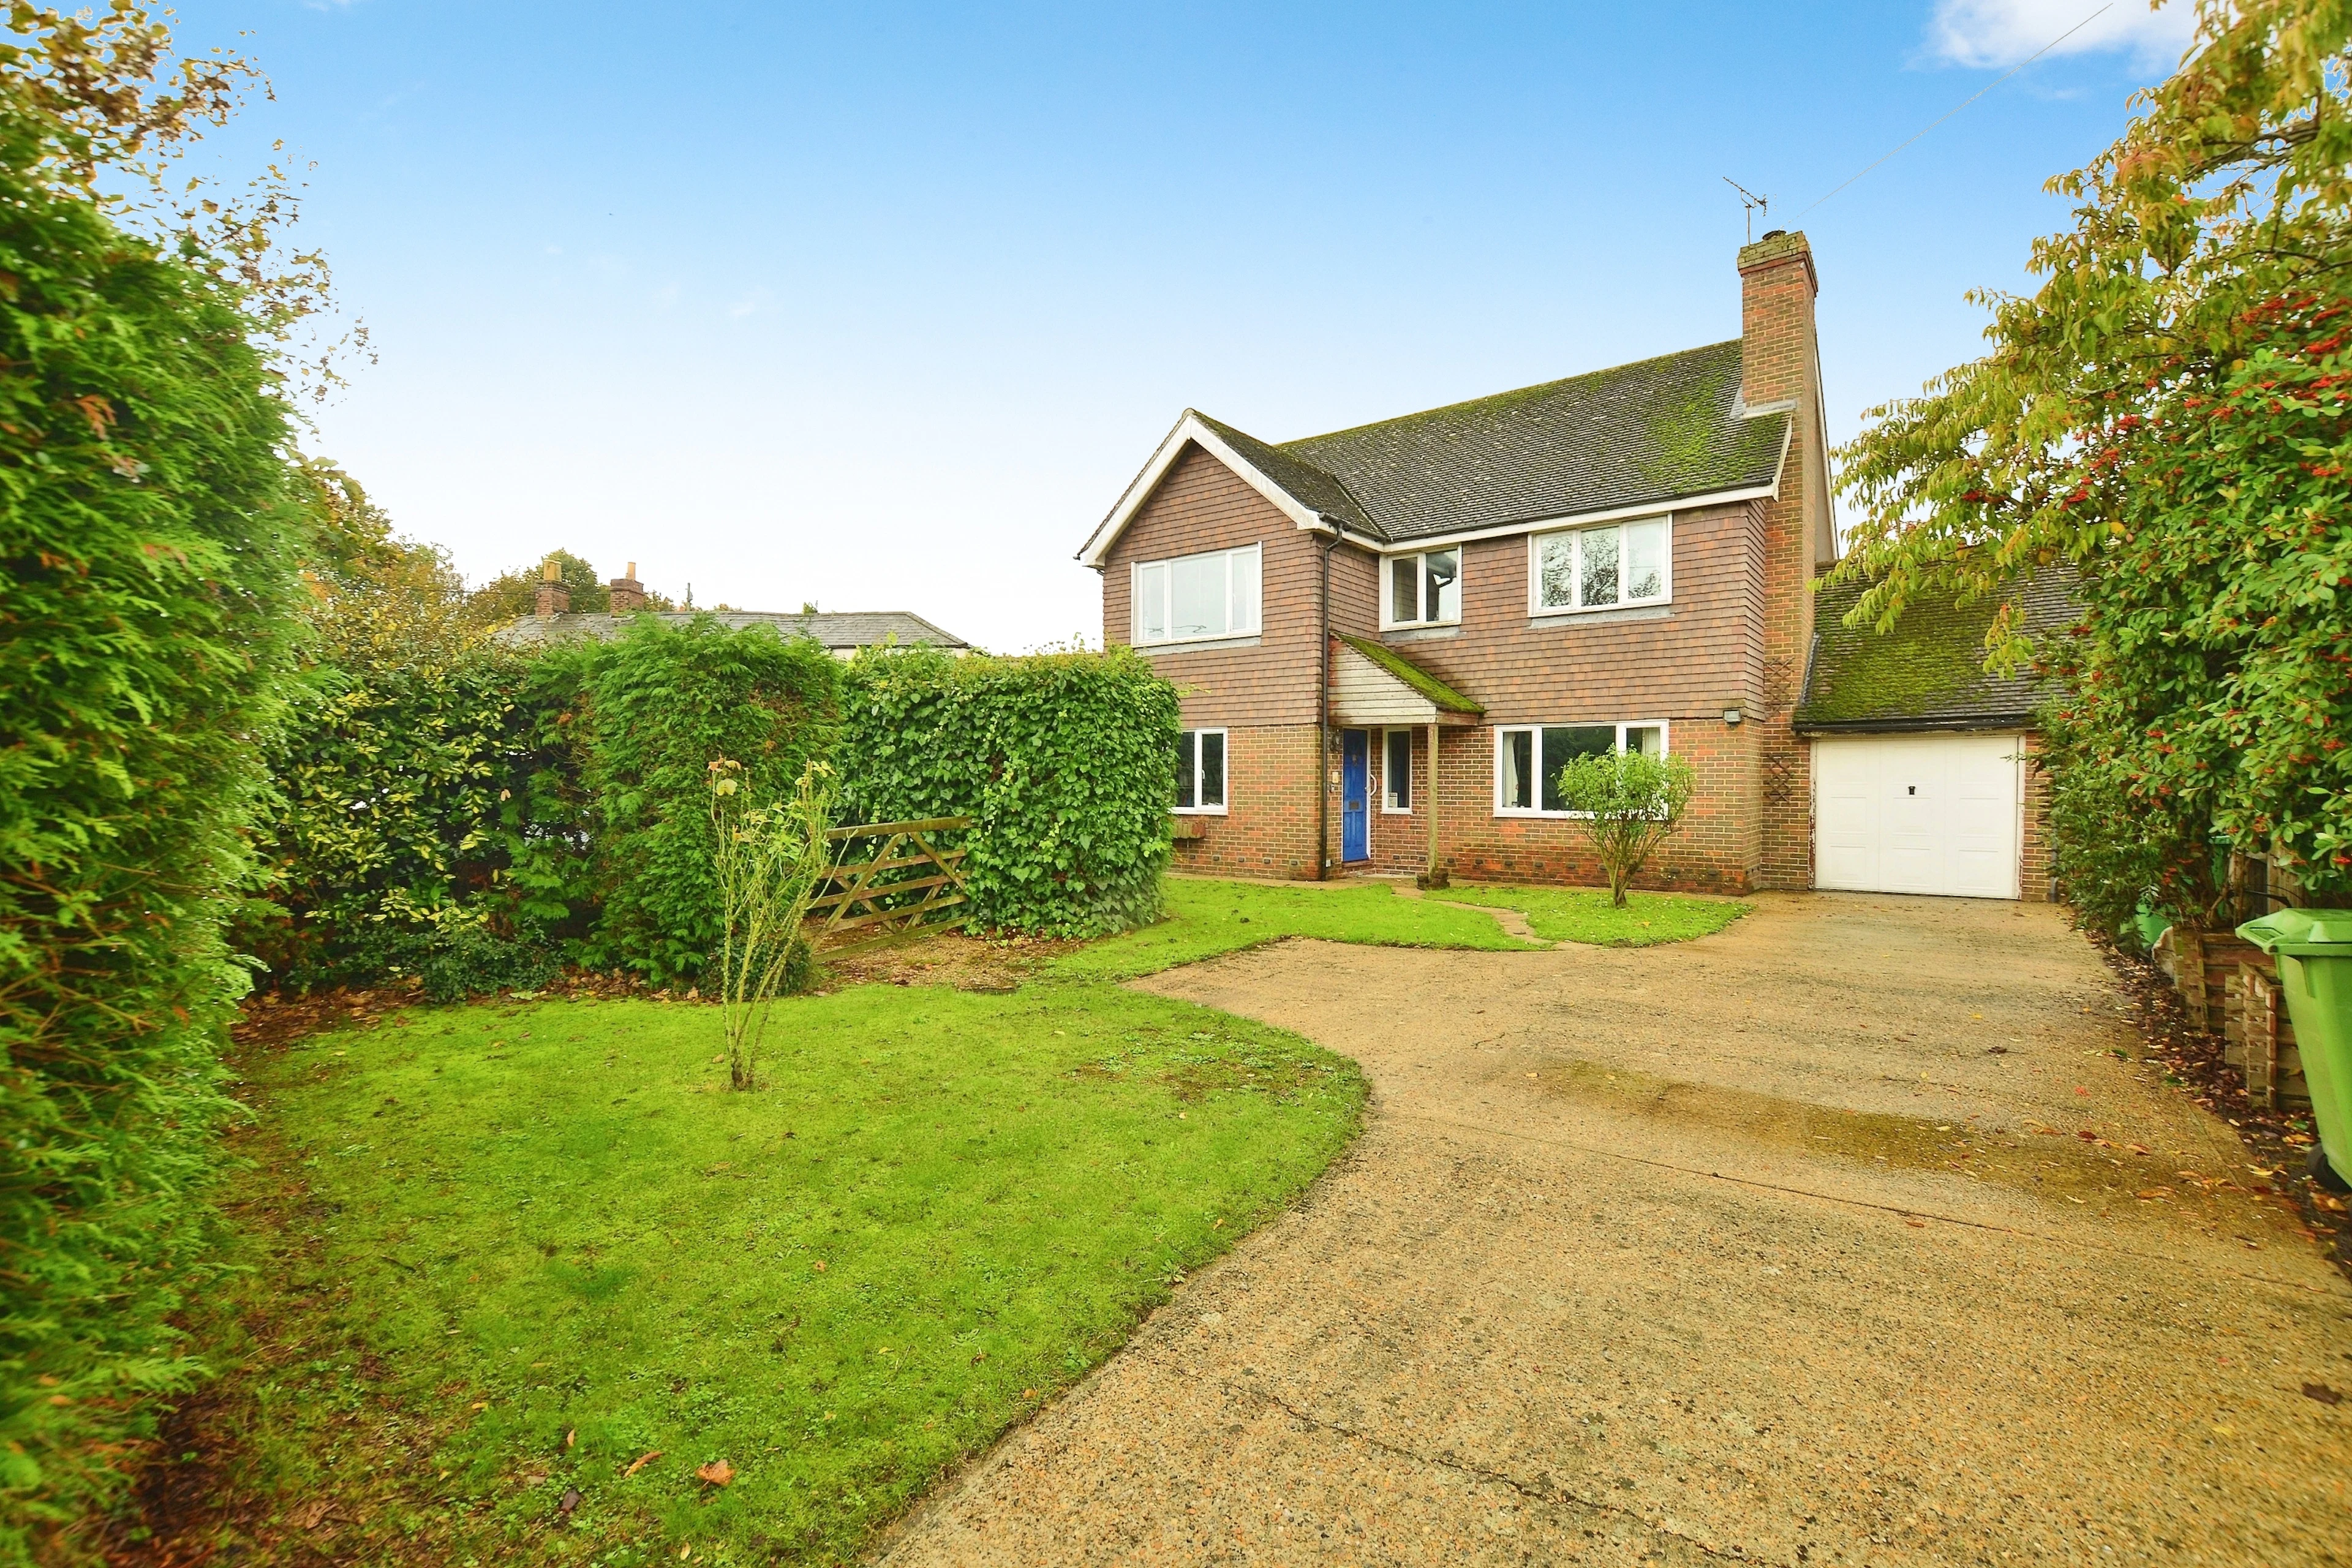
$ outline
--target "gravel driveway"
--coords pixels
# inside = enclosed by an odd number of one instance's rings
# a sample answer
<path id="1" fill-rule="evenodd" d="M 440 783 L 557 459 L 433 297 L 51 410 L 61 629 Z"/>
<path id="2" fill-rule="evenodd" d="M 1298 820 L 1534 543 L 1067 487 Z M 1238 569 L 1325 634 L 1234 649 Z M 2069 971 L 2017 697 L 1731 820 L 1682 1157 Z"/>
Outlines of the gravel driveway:
<path id="1" fill-rule="evenodd" d="M 2047 907 L 1811 894 L 1768 898 L 1727 932 L 1675 948 L 1467 955 L 1297 942 L 1161 975 L 1146 985 L 1302 1032 L 1361 1061 L 1376 1094 L 1367 1133 L 1300 1206 L 1194 1279 L 1094 1376 L 939 1492 L 884 1544 L 888 1564 L 1166 1563 L 2129 1563 L 2273 1564 L 2352 1562 L 2347 1511 L 2352 1293 L 2280 1204 L 2243 1190 L 2260 1180 L 2231 1130 L 2154 1080 L 2098 958 Z"/>

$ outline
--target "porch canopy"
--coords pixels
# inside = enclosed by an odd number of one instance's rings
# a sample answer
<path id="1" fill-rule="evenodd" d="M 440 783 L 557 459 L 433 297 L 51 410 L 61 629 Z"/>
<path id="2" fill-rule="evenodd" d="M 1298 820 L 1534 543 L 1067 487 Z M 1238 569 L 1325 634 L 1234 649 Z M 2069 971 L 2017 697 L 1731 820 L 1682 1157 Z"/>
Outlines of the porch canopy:
<path id="1" fill-rule="evenodd" d="M 1335 727 L 1361 728 L 1475 724 L 1484 716 L 1484 708 L 1379 642 L 1345 634 L 1337 634 L 1329 721 Z"/>

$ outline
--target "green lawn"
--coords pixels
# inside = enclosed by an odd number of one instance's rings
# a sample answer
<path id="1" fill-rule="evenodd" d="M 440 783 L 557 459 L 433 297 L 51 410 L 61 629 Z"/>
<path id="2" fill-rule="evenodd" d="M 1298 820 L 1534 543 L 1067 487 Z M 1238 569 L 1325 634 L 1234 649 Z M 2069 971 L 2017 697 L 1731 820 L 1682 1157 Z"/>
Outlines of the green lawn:
<path id="1" fill-rule="evenodd" d="M 1044 983 L 1007 995 L 876 984 L 779 1005 L 762 1091 L 727 1093 L 717 1009 L 635 1000 L 429 1008 L 241 1060 L 259 1115 L 231 1195 L 253 1269 L 215 1308 L 210 1349 L 234 1367 L 215 1419 L 234 1459 L 192 1450 L 182 1462 L 232 1468 L 213 1489 L 274 1500 L 238 1529 L 342 1560 L 677 1563 L 843 1560 L 958 1457 L 973 1453 L 1113 1350 L 1175 1281 L 1294 1197 L 1354 1133 L 1365 1092 L 1354 1066 L 1282 1031 L 1103 984 Z M 730 1486 L 697 1480 L 698 1466 L 731 1465 Z"/>
<path id="2" fill-rule="evenodd" d="M 1387 884 L 1301 885 L 1295 887 L 1172 877 L 1165 884 L 1165 917 L 1153 925 L 1090 944 L 1049 963 L 1044 973 L 1061 979 L 1127 979 L 1295 935 L 1373 944 L 1505 951 L 1532 951 L 1532 945 L 1505 934 L 1490 916 L 1427 900 L 1401 897 Z"/>
<path id="3" fill-rule="evenodd" d="M 1613 909 L 1606 890 L 1515 886 L 1462 885 L 1427 898 L 1513 909 L 1527 914 L 1531 929 L 1547 940 L 1613 946 L 1637 946 L 1687 940 L 1718 931 L 1749 911 L 1752 906 L 1734 900 L 1636 892 L 1629 893 L 1627 909 Z"/>

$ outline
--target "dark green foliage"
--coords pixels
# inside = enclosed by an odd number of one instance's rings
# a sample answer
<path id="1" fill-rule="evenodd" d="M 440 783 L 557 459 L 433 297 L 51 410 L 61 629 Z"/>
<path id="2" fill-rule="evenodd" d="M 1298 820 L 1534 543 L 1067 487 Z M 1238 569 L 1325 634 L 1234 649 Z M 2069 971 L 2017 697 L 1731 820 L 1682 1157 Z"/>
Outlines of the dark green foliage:
<path id="1" fill-rule="evenodd" d="M 348 962 L 352 970 L 368 977 L 398 981 L 414 976 L 425 996 L 435 1003 L 453 1003 L 504 991 L 536 992 L 557 977 L 562 965 L 556 953 L 543 944 L 496 936 L 479 928 L 460 926 L 447 931 L 392 930 L 364 935 Z"/>
<path id="2" fill-rule="evenodd" d="M 316 490 L 289 456 L 289 415 L 234 289 L 116 228 L 89 192 L 57 172 L 73 142 L 26 89 L 21 55 L 0 57 L 0 1558 L 95 1511 L 121 1439 L 138 1429 L 141 1393 L 183 1386 L 194 1372 L 164 1319 L 202 1278 L 207 1230 L 197 1196 L 212 1164 L 212 1132 L 226 1110 L 215 1059 L 233 1003 L 247 987 L 220 933 L 252 858 L 243 834 L 267 788 L 260 745 L 280 717 L 299 623 L 294 612 Z"/>
<path id="3" fill-rule="evenodd" d="M 968 815 L 977 819 L 965 863 L 975 916 L 982 925 L 1058 935 L 1088 935 L 1125 929 L 1155 919 L 1171 846 L 1170 816 L 1179 710 L 1176 691 L 1141 656 L 1121 647 L 1106 653 L 954 658 L 928 648 L 864 655 L 850 667 L 836 769 L 842 783 L 838 816 L 845 822 L 878 822 Z"/>
<path id="4" fill-rule="evenodd" d="M 709 768 L 722 755 L 744 763 L 747 793 L 760 801 L 788 797 L 806 763 L 828 753 L 838 724 L 843 667 L 813 639 L 785 639 L 765 625 L 731 632 L 712 616 L 680 625 L 643 617 L 613 641 L 572 645 L 545 655 L 541 690 L 554 693 L 567 678 L 576 682 L 577 706 L 555 715 L 575 748 L 601 919 L 580 950 L 583 961 L 596 968 L 627 967 L 661 984 L 696 975 L 720 940 L 721 921 L 709 840 Z"/>

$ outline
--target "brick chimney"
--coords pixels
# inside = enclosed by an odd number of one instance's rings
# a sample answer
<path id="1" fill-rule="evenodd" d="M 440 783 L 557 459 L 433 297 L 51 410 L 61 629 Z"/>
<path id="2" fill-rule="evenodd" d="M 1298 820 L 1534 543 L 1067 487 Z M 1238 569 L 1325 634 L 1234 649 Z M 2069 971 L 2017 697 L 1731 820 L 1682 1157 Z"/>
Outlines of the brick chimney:
<path id="1" fill-rule="evenodd" d="M 536 615 L 542 619 L 569 612 L 569 588 L 561 581 L 561 567 L 558 562 L 551 560 L 544 563 L 541 581 L 537 591 Z"/>
<path id="2" fill-rule="evenodd" d="M 643 584 L 636 579 L 636 563 L 629 562 L 625 575 L 611 581 L 608 585 L 610 613 L 615 616 L 632 615 L 646 607 L 646 598 Z"/>
<path id="3" fill-rule="evenodd" d="M 1742 294 L 1742 401 L 1749 418 L 1786 416 L 1790 436 L 1776 496 L 1762 503 L 1764 617 L 1760 686 L 1753 697 L 1755 724 L 1745 727 L 1756 747 L 1762 838 L 1756 880 L 1761 888 L 1809 888 L 1813 879 L 1808 745 L 1790 726 L 1813 633 L 1813 578 L 1835 559 L 1822 406 L 1815 310 L 1818 279 L 1810 246 L 1803 234 L 1775 230 L 1738 250 Z"/>

